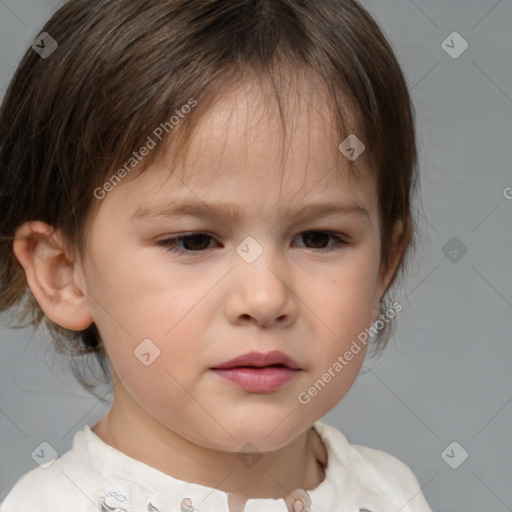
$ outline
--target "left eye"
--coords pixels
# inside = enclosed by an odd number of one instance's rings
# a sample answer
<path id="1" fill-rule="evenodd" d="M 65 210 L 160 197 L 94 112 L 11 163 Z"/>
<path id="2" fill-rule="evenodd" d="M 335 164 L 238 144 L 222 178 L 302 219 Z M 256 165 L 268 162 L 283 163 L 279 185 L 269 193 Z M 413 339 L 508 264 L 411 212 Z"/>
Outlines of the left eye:
<path id="1" fill-rule="evenodd" d="M 327 231 L 309 231 L 303 233 L 297 236 L 301 237 L 314 245 L 314 246 L 323 244 L 323 242 L 328 242 L 329 238 L 331 237 L 337 241 L 333 244 L 329 245 L 325 248 L 321 247 L 311 247 L 314 249 L 318 249 L 324 252 L 330 251 L 348 245 L 346 241 L 338 235 Z"/>
<path id="2" fill-rule="evenodd" d="M 185 253 L 202 252 L 209 248 L 209 242 L 215 239 L 206 233 L 189 233 L 180 235 L 159 241 L 156 245 L 163 246 L 166 250 L 180 254 Z M 314 246 L 309 248 L 319 250 L 326 252 L 349 245 L 348 242 L 338 235 L 327 231 L 308 231 L 297 236 L 302 237 L 306 244 L 311 244 Z M 329 238 L 335 239 L 335 243 L 324 247 L 317 247 L 328 243 Z M 176 247 L 182 244 L 184 248 Z"/>

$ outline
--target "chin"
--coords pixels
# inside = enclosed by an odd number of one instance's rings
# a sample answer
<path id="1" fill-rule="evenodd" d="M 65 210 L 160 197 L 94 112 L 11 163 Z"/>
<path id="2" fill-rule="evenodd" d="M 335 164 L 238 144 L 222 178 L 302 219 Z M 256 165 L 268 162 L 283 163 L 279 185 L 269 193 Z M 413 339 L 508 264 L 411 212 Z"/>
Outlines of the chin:
<path id="1" fill-rule="evenodd" d="M 225 427 L 229 434 L 223 431 L 220 437 L 209 436 L 208 441 L 215 444 L 212 448 L 234 453 L 243 451 L 243 447 L 247 445 L 246 451 L 251 452 L 267 452 L 277 450 L 285 446 L 302 433 L 308 429 L 311 425 L 302 423 L 294 425 L 288 422 L 283 422 L 283 416 L 282 414 L 276 422 L 267 421 L 264 416 L 260 422 L 248 421 L 241 423 L 237 423 L 230 421 Z"/>

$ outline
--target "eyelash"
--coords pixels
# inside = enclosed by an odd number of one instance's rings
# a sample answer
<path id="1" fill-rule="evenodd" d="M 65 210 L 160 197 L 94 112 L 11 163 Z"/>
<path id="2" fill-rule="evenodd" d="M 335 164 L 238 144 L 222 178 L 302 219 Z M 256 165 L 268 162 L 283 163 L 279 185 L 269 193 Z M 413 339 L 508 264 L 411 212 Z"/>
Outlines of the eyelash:
<path id="1" fill-rule="evenodd" d="M 214 238 L 206 233 L 202 232 L 196 232 L 192 233 L 187 233 L 159 241 L 156 245 L 164 247 L 166 251 L 175 253 L 179 255 L 184 254 L 192 256 L 193 253 L 204 253 L 207 249 L 198 250 L 192 251 L 194 250 L 183 249 L 177 248 L 174 244 L 185 239 L 191 238 L 202 235 L 210 238 L 213 240 Z M 329 252 L 342 249 L 351 244 L 337 234 L 329 231 L 313 230 L 311 231 L 306 231 L 298 235 L 299 236 L 310 233 L 325 233 L 336 239 L 336 243 L 331 245 L 326 248 L 312 249 L 314 251 Z"/>

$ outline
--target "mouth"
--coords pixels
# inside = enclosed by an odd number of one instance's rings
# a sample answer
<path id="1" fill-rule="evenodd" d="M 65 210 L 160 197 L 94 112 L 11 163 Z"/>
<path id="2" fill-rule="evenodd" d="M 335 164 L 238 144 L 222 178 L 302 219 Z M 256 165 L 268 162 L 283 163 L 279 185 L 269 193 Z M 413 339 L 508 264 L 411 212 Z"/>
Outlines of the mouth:
<path id="1" fill-rule="evenodd" d="M 302 370 L 295 368 L 291 368 L 282 363 L 270 364 L 272 365 L 260 366 L 248 365 L 225 368 L 212 368 L 212 371 L 223 380 L 231 383 L 247 392 L 264 394 L 275 392 L 299 374 Z"/>
<path id="2" fill-rule="evenodd" d="M 256 369 L 267 368 L 286 368 L 294 370 L 301 370 L 300 366 L 297 362 L 287 355 L 279 351 L 273 351 L 266 353 L 252 352 L 242 355 L 218 365 L 212 369 L 216 370 L 248 368 Z"/>
<path id="3" fill-rule="evenodd" d="M 244 365 L 225 367 L 216 367 L 211 369 L 218 370 L 241 369 L 245 368 L 250 369 L 255 369 L 260 370 L 268 368 L 284 368 L 293 369 L 283 364 L 278 363 L 280 364 L 264 365 L 263 366 L 257 365 Z"/>

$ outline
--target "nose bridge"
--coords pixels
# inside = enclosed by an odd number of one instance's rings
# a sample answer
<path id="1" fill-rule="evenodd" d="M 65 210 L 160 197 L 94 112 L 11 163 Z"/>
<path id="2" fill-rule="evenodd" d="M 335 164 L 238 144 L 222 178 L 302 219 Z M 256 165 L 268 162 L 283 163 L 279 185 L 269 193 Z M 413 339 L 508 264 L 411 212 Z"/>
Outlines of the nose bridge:
<path id="1" fill-rule="evenodd" d="M 261 233 L 254 235 L 249 235 L 236 247 L 237 259 L 237 264 L 243 277 L 244 273 L 248 281 L 254 281 L 267 284 L 277 281 L 283 286 L 282 279 L 277 272 L 284 272 L 283 258 L 281 257 L 279 248 L 275 247 L 271 235 Z"/>
<path id="2" fill-rule="evenodd" d="M 236 247 L 235 264 L 235 282 L 236 309 L 239 315 L 248 315 L 255 318 L 262 323 L 271 322 L 275 319 L 285 316 L 289 316 L 295 309 L 293 305 L 293 298 L 290 290 L 289 275 L 287 271 L 285 258 L 281 253 L 279 248 L 274 246 L 272 235 L 257 234 L 248 236 Z"/>

